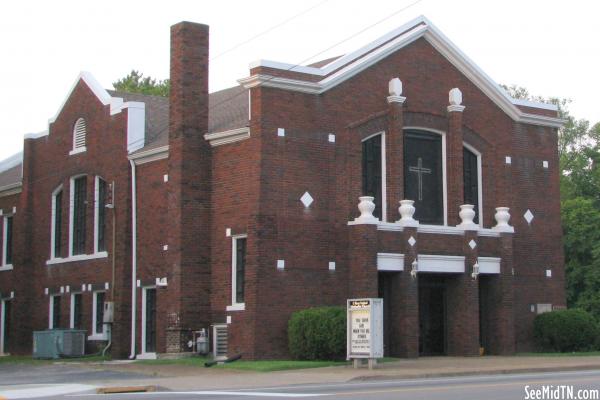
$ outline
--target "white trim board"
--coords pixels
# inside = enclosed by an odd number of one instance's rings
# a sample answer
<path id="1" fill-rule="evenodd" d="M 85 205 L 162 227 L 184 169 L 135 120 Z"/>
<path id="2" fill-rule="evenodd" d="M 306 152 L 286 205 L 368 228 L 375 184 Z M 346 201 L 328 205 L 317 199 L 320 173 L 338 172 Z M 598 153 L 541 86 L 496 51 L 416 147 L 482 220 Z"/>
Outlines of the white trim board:
<path id="1" fill-rule="evenodd" d="M 299 66 L 262 60 L 251 64 L 250 68 L 265 67 L 324 77 L 320 82 L 313 82 L 306 80 L 282 78 L 266 74 L 256 74 L 237 81 L 246 88 L 262 86 L 315 94 L 320 94 L 347 80 L 393 53 L 422 37 L 426 40 L 477 87 L 481 90 L 501 109 L 515 121 L 520 122 L 556 128 L 561 127 L 565 121 L 559 118 L 527 113 L 520 110 L 513 99 L 496 83 L 471 60 L 424 16 L 420 16 L 410 22 L 374 41 L 366 46 L 335 61 L 321 68 Z M 556 106 L 531 102 L 526 106 L 549 110 L 557 110 Z M 519 101 L 518 105 L 524 105 Z"/>
<path id="2" fill-rule="evenodd" d="M 250 127 L 243 127 L 226 131 L 218 132 L 211 133 L 211 132 L 205 134 L 204 137 L 205 140 L 209 141 L 211 147 L 222 145 L 239 141 L 250 138 Z"/>
<path id="3" fill-rule="evenodd" d="M 404 254 L 396 253 L 377 253 L 377 271 L 391 271 L 396 272 L 404 270 Z"/>
<path id="4" fill-rule="evenodd" d="M 418 254 L 418 272 L 452 273 L 465 273 L 465 256 L 437 255 Z"/>
<path id="5" fill-rule="evenodd" d="M 499 274 L 500 272 L 501 258 L 493 257 L 478 257 L 479 271 L 480 274 Z"/>

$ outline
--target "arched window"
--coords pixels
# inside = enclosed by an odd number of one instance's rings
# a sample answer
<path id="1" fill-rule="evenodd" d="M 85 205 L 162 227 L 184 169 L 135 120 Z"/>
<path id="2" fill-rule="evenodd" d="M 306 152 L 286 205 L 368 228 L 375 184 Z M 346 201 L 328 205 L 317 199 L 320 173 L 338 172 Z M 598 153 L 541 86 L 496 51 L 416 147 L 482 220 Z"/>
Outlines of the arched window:
<path id="1" fill-rule="evenodd" d="M 465 144 L 463 148 L 463 177 L 464 199 L 464 204 L 472 204 L 476 213 L 474 220 L 475 224 L 479 224 L 481 220 L 480 213 L 481 215 L 481 175 L 481 155 L 472 148 Z"/>
<path id="2" fill-rule="evenodd" d="M 444 225 L 444 191 L 443 150 L 442 135 L 426 131 L 407 129 L 404 136 L 404 198 L 414 200 L 415 212 L 414 218 L 424 224 Z"/>
<path id="3" fill-rule="evenodd" d="M 86 124 L 85 119 L 79 118 L 76 122 L 73 129 L 73 149 L 72 153 L 82 152 L 86 150 Z"/>
<path id="4" fill-rule="evenodd" d="M 382 220 L 386 220 L 383 217 L 385 213 L 383 209 L 385 202 L 383 198 L 384 192 L 384 184 L 385 178 L 383 173 L 384 169 L 383 154 L 383 134 L 376 134 L 362 141 L 362 194 L 365 196 L 370 196 L 374 197 L 374 202 L 376 206 L 373 215 Z"/>

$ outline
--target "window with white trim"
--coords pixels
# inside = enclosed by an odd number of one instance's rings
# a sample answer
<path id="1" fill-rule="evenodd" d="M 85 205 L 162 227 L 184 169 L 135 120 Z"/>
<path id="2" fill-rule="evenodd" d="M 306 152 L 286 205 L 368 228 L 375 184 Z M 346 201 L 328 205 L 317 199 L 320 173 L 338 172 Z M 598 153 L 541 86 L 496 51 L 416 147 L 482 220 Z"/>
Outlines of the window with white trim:
<path id="1" fill-rule="evenodd" d="M 104 336 L 104 325 L 103 321 L 104 317 L 104 313 L 105 291 L 97 291 L 93 293 L 93 336 Z"/>
<path id="2" fill-rule="evenodd" d="M 86 134 L 87 132 L 85 119 L 80 118 L 74 123 L 73 134 L 73 149 L 71 152 L 71 154 L 82 152 L 86 150 Z"/>
<path id="3" fill-rule="evenodd" d="M 13 215 L 7 215 L 3 217 L 3 224 L 2 247 L 2 266 L 8 266 L 12 265 L 13 259 Z"/>
<path id="4" fill-rule="evenodd" d="M 73 329 L 79 329 L 79 330 L 83 329 L 83 297 L 82 293 L 71 293 L 71 300 L 70 323 L 70 328 Z"/>
<path id="5" fill-rule="evenodd" d="M 49 329 L 59 329 L 61 322 L 61 295 L 51 295 L 49 303 Z"/>
<path id="6" fill-rule="evenodd" d="M 232 280 L 231 278 L 232 286 L 231 290 L 232 296 L 232 305 L 228 308 L 231 310 L 243 310 L 245 302 L 245 278 L 246 274 L 245 270 L 246 258 L 246 249 L 247 235 L 236 235 L 232 236 L 232 268 L 231 272 Z"/>
<path id="7" fill-rule="evenodd" d="M 477 224 L 480 224 L 482 220 L 480 216 L 481 208 L 481 201 L 480 197 L 481 193 L 481 175 L 481 155 L 477 153 L 470 147 L 464 146 L 463 149 L 463 178 L 464 200 L 464 204 L 470 204 L 474 206 L 474 211 L 477 212 L 473 221 Z"/>
<path id="8" fill-rule="evenodd" d="M 70 204 L 70 219 L 71 225 L 70 232 L 71 236 L 70 251 L 70 255 L 77 255 L 85 253 L 86 241 L 86 215 L 87 195 L 86 191 L 87 187 L 87 176 L 76 177 L 71 179 Z"/>
<path id="9" fill-rule="evenodd" d="M 62 222 L 63 200 L 63 193 L 62 186 L 61 186 L 55 190 L 52 196 L 51 235 L 51 259 L 61 257 L 62 253 Z"/>
<path id="10" fill-rule="evenodd" d="M 106 251 L 106 204 L 108 184 L 98 176 L 95 177 L 95 211 L 94 234 L 95 240 L 94 247 L 95 253 Z"/>

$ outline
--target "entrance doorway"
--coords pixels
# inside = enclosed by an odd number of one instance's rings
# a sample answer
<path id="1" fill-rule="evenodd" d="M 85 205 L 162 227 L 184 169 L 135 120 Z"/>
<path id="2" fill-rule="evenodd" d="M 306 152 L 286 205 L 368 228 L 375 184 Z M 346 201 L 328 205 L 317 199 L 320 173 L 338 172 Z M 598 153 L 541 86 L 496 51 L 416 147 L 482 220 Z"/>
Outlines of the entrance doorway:
<path id="1" fill-rule="evenodd" d="M 156 288 L 145 288 L 143 294 L 143 308 L 144 306 L 143 315 L 144 319 L 143 324 L 143 346 L 142 353 L 156 353 Z"/>
<path id="2" fill-rule="evenodd" d="M 438 355 L 445 355 L 447 347 L 447 322 L 446 299 L 446 280 L 444 276 L 421 273 L 419 273 L 419 354 L 427 356 Z"/>
<path id="3" fill-rule="evenodd" d="M 394 273 L 390 272 L 378 272 L 378 297 L 383 299 L 383 331 L 384 347 L 384 356 L 390 356 L 390 341 L 392 333 L 391 326 L 392 326 L 391 319 L 391 311 L 392 303 L 391 299 L 392 291 L 392 280 Z"/>

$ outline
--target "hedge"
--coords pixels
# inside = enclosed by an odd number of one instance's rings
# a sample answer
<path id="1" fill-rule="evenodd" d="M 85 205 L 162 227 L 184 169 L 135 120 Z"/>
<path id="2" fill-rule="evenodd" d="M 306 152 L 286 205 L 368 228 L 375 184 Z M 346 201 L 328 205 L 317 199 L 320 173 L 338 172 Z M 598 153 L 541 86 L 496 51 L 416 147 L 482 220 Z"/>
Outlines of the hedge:
<path id="1" fill-rule="evenodd" d="M 600 328 L 597 322 L 591 314 L 586 311 L 579 309 L 569 309 L 549 312 L 537 315 L 534 321 L 534 339 L 539 348 L 543 351 L 565 352 L 584 351 L 594 350 L 598 345 L 598 337 L 600 334 Z"/>
<path id="2" fill-rule="evenodd" d="M 319 307 L 298 311 L 293 313 L 288 323 L 288 341 L 290 354 L 294 359 L 303 360 L 340 360 L 345 359 L 346 353 L 346 310 L 342 307 Z"/>

